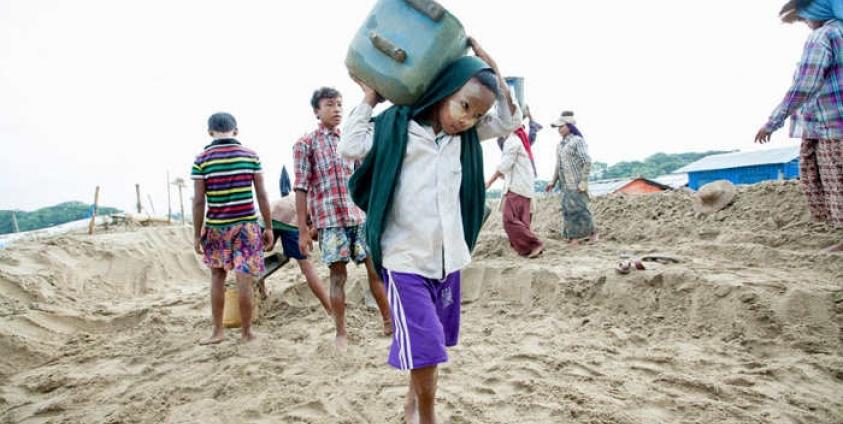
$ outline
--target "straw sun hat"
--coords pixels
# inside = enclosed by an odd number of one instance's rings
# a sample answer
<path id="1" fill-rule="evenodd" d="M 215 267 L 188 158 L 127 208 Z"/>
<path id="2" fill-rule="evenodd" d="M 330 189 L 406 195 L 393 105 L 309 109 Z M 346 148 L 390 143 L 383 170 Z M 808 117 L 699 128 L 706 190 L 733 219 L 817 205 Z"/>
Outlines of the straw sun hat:
<path id="1" fill-rule="evenodd" d="M 569 111 L 564 111 L 555 121 L 551 123 L 551 127 L 557 128 L 567 124 L 576 125 L 576 120 L 573 112 Z"/>
<path id="2" fill-rule="evenodd" d="M 696 212 L 704 214 L 711 214 L 727 207 L 734 201 L 737 195 L 737 189 L 734 184 L 726 180 L 720 180 L 705 185 L 699 189 L 693 199 L 693 205 Z"/>

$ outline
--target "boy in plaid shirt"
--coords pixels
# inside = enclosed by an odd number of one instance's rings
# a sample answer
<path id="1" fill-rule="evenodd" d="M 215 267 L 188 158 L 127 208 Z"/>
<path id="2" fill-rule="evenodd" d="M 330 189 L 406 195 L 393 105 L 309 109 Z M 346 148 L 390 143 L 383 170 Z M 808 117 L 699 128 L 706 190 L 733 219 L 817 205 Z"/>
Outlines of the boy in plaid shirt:
<path id="1" fill-rule="evenodd" d="M 306 217 L 310 216 L 318 233 L 318 240 L 322 253 L 321 260 L 329 266 L 331 283 L 330 296 L 336 327 L 336 345 L 338 350 L 343 351 L 347 349 L 347 336 L 345 326 L 345 285 L 347 278 L 346 264 L 352 260 L 357 264 L 365 263 L 368 271 L 370 289 L 378 305 L 384 322 L 384 332 L 388 334 L 393 330 L 384 288 L 369 257 L 364 232 L 365 215 L 352 201 L 348 192 L 348 182 L 353 170 L 353 164 L 342 159 L 337 151 L 340 135 L 339 126 L 342 120 L 342 98 L 340 93 L 332 88 L 324 87 L 315 91 L 311 99 L 311 105 L 319 123 L 318 128 L 297 141 L 293 147 L 295 174 L 296 209 L 300 228 L 307 228 Z M 299 241 L 301 253 L 307 257 L 312 249 L 312 241 L 308 232 L 301 232 Z"/>

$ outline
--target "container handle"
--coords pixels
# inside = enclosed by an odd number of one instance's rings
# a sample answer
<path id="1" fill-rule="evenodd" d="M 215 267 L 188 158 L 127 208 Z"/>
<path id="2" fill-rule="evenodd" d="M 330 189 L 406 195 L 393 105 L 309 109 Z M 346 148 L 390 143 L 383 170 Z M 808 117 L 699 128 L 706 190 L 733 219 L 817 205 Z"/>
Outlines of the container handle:
<path id="1" fill-rule="evenodd" d="M 426 15 L 431 19 L 437 22 L 441 20 L 445 12 L 444 6 L 433 0 L 405 0 L 408 4 L 422 13 Z"/>
<path id="2" fill-rule="evenodd" d="M 383 53 L 390 57 L 397 62 L 404 63 L 407 58 L 407 52 L 398 47 L 393 43 L 381 35 L 373 31 L 369 35 L 370 40 L 374 46 Z"/>

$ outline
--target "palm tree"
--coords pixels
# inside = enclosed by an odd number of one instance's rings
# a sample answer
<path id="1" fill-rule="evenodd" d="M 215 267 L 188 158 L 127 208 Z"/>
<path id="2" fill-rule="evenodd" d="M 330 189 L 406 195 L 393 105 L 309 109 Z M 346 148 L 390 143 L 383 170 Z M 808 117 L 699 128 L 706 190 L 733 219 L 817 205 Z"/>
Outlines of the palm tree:
<path id="1" fill-rule="evenodd" d="M 186 225 L 184 210 L 182 190 L 187 185 L 185 180 L 181 177 L 177 177 L 171 184 L 178 188 L 181 217 L 182 225 Z"/>

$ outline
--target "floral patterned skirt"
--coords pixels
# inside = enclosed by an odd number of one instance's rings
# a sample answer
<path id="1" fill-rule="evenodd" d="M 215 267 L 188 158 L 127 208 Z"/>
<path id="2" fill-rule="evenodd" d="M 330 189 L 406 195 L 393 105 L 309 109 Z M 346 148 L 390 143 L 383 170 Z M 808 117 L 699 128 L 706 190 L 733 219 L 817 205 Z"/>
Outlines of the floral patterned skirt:
<path id="1" fill-rule="evenodd" d="M 220 228 L 206 227 L 201 239 L 204 252 L 204 263 L 210 268 L 220 268 L 230 271 L 257 276 L 265 271 L 263 259 L 263 244 L 260 226 L 256 223 L 244 223 Z"/>

